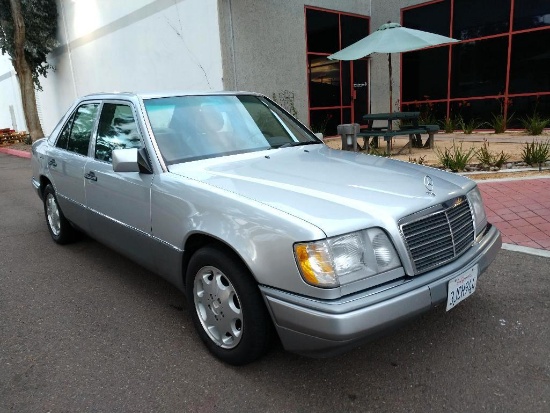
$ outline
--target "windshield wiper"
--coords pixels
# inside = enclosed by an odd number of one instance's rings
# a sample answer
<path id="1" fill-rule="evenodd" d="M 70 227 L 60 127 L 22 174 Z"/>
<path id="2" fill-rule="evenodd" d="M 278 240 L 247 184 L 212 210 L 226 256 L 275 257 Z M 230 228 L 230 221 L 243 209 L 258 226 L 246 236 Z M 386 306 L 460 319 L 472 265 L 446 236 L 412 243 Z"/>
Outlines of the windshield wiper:
<path id="1" fill-rule="evenodd" d="M 306 141 L 304 142 L 289 142 L 281 145 L 277 148 L 283 148 L 290 147 L 307 145 L 314 144 L 321 144 L 321 142 L 315 141 Z"/>

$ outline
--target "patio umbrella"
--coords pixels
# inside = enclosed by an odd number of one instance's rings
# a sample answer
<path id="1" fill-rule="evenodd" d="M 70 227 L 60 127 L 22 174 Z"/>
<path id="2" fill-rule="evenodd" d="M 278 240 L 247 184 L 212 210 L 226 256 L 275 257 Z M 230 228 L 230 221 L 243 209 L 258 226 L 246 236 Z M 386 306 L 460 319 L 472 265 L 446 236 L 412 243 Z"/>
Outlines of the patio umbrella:
<path id="1" fill-rule="evenodd" d="M 456 42 L 459 40 L 432 33 L 403 27 L 399 24 L 389 22 L 382 25 L 378 30 L 355 43 L 329 56 L 328 59 L 337 60 L 354 60 L 362 58 L 373 53 L 388 53 L 389 74 L 390 110 L 392 113 L 392 76 L 391 53 L 398 53 L 422 49 L 427 47 Z"/>

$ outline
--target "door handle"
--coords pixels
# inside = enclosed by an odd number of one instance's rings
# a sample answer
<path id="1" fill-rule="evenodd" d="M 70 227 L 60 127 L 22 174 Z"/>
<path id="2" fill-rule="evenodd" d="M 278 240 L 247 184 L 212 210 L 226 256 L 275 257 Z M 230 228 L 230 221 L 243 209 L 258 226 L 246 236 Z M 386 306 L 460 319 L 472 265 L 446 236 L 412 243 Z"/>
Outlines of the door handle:
<path id="1" fill-rule="evenodd" d="M 94 172 L 90 171 L 84 175 L 85 179 L 91 180 L 93 181 L 97 181 L 97 178 Z"/>
<path id="2" fill-rule="evenodd" d="M 57 165 L 56 160 L 54 159 L 50 159 L 48 163 L 49 167 L 50 166 L 56 167 Z"/>

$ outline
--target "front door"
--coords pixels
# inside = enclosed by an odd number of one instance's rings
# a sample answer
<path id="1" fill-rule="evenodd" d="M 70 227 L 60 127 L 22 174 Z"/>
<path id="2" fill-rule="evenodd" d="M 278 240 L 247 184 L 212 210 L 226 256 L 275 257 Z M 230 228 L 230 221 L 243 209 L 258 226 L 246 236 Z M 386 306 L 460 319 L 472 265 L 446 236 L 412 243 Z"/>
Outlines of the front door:
<path id="1" fill-rule="evenodd" d="M 150 193 L 153 175 L 134 172 L 117 173 L 112 170 L 112 149 L 139 148 L 143 145 L 133 108 L 129 102 L 105 102 L 102 106 L 96 136 L 92 150 L 92 159 L 85 165 L 86 195 L 90 231 L 94 238 L 124 253 L 142 265 L 148 266 L 152 262 L 150 254 L 151 232 L 150 203 Z"/>

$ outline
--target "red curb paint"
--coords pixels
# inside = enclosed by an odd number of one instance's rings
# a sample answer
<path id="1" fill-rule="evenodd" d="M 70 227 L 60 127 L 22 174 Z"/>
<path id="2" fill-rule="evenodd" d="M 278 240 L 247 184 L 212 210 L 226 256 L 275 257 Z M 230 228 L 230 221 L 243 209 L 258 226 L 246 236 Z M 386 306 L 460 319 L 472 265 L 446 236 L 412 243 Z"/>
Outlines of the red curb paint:
<path id="1" fill-rule="evenodd" d="M 26 151 L 17 150 L 8 148 L 0 148 L 0 153 L 4 153 L 9 155 L 30 159 L 31 157 L 31 153 Z"/>

